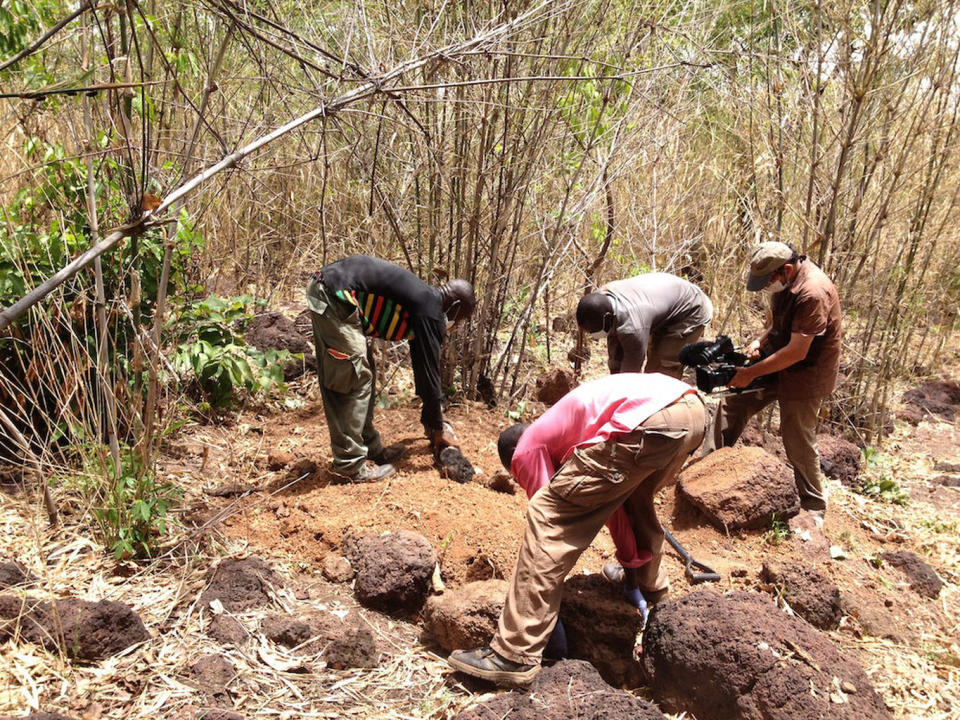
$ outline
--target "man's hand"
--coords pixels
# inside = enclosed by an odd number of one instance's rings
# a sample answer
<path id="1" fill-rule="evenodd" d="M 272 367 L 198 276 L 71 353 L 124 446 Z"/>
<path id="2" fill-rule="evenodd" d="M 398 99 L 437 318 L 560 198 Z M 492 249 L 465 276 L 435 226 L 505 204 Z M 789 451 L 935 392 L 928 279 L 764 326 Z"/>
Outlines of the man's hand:
<path id="1" fill-rule="evenodd" d="M 745 354 L 749 360 L 756 360 L 760 358 L 760 340 L 756 339 L 748 345 L 745 351 Z"/>
<path id="2" fill-rule="evenodd" d="M 738 368 L 737 372 L 728 384 L 728 387 L 736 389 L 745 388 L 757 377 L 750 367 Z"/>

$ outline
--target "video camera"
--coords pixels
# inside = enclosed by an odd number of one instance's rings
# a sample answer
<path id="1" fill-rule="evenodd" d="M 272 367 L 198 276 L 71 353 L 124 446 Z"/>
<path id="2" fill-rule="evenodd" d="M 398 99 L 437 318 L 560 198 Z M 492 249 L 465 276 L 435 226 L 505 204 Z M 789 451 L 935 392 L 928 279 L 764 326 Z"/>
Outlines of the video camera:
<path id="1" fill-rule="evenodd" d="M 696 383 L 699 390 L 706 393 L 712 393 L 716 388 L 726 386 L 735 375 L 738 368 L 751 364 L 746 355 L 735 350 L 732 340 L 728 336 L 720 335 L 713 341 L 701 341 L 684 346 L 679 352 L 678 359 L 683 365 L 696 368 Z M 773 376 L 763 376 L 753 381 L 748 388 L 733 391 L 738 392 L 759 390 Z"/>

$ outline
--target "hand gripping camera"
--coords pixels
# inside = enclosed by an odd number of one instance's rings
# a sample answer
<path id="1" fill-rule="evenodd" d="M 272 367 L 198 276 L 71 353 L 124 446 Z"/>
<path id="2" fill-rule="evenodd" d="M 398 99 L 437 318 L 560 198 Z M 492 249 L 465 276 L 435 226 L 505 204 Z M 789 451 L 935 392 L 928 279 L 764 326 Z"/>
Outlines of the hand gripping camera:
<path id="1" fill-rule="evenodd" d="M 699 390 L 706 393 L 712 393 L 719 387 L 727 386 L 736 373 L 738 368 L 751 364 L 745 354 L 736 351 L 732 341 L 728 336 L 720 335 L 713 341 L 701 341 L 684 346 L 679 353 L 678 359 L 683 365 L 696 368 L 696 383 Z M 730 390 L 736 393 L 758 391 L 769 382 L 772 377 L 768 375 L 755 379 L 747 388 Z"/>

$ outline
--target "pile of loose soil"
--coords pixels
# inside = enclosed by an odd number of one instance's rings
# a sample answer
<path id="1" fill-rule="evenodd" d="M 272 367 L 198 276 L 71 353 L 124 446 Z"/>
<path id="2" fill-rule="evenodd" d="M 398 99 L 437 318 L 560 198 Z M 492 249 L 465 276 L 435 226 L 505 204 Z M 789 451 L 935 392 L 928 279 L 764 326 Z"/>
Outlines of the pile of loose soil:
<path id="1" fill-rule="evenodd" d="M 421 533 L 438 552 L 442 581 L 456 585 L 468 581 L 510 577 L 525 524 L 526 497 L 523 493 L 507 494 L 486 487 L 500 468 L 495 446 L 498 432 L 513 422 L 476 402 L 453 408 L 446 416 L 453 424 L 464 455 L 474 459 L 479 472 L 470 483 L 460 484 L 439 475 L 430 449 L 420 430 L 418 409 L 407 407 L 378 412 L 378 425 L 386 444 L 400 442 L 408 448 L 407 454 L 397 462 L 397 475 L 383 482 L 364 484 L 334 484 L 324 469 L 328 465 L 329 443 L 322 408 L 318 404 L 297 413 L 287 413 L 262 424 L 262 436 L 256 436 L 254 465 L 267 449 L 311 454 L 319 460 L 320 470 L 267 501 L 262 494 L 253 494 L 247 501 L 248 510 L 232 516 L 224 524 L 229 535 L 261 547 L 271 547 L 294 554 L 300 561 L 321 568 L 328 553 L 339 549 L 344 536 L 405 530 Z M 598 571 L 614 551 L 605 529 L 577 566 Z"/>

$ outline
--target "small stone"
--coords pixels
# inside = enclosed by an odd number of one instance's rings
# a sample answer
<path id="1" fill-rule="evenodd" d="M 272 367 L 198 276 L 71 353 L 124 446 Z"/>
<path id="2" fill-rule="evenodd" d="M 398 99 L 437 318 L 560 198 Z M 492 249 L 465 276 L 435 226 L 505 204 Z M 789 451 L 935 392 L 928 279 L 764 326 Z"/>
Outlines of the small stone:
<path id="1" fill-rule="evenodd" d="M 845 697 L 840 693 L 830 693 L 830 699 L 832 703 L 838 704 L 842 704 L 846 702 Z"/>
<path id="2" fill-rule="evenodd" d="M 830 555 L 832 559 L 839 560 L 843 560 L 847 558 L 846 552 L 841 546 L 835 545 L 830 546 Z"/>
<path id="3" fill-rule="evenodd" d="M 191 674 L 203 684 L 213 686 L 225 686 L 235 677 L 235 670 L 233 665 L 220 654 L 211 654 L 201 658 L 190 667 Z"/>
<path id="4" fill-rule="evenodd" d="M 857 690 L 856 686 L 852 683 L 848 681 L 843 681 L 840 686 L 842 691 L 848 694 L 856 694 Z"/>
<path id="5" fill-rule="evenodd" d="M 220 614 L 215 616 L 207 630 L 208 635 L 219 642 L 225 645 L 241 645 L 247 640 L 247 633 L 242 624 L 232 616 Z"/>
<path id="6" fill-rule="evenodd" d="M 291 453 L 276 449 L 272 449 L 268 452 L 267 459 L 267 469 L 274 471 L 281 470 L 295 461 L 296 457 Z"/>
<path id="7" fill-rule="evenodd" d="M 322 569 L 323 576 L 329 581 L 337 583 L 346 583 L 353 579 L 355 572 L 350 562 L 344 557 L 329 552 L 324 559 Z"/>
<path id="8" fill-rule="evenodd" d="M 482 481 L 483 486 L 494 491 L 509 494 L 515 494 L 517 490 L 517 485 L 510 474 L 502 470 L 497 470 L 491 477 L 487 478 Z"/>

